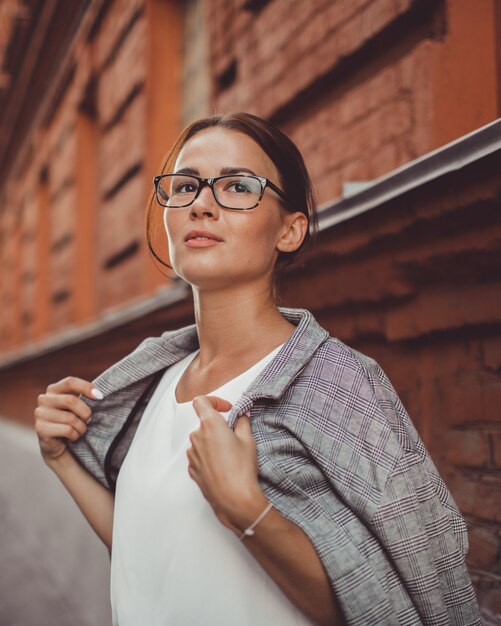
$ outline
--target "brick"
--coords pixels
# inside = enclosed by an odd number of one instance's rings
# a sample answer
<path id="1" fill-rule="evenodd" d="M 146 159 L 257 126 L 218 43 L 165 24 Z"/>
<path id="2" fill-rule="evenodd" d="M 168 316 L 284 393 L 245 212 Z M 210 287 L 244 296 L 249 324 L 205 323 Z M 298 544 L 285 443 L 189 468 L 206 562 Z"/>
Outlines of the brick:
<path id="1" fill-rule="evenodd" d="M 146 71 L 145 65 L 146 61 L 146 27 L 144 18 L 139 18 L 134 24 L 121 46 L 115 62 L 104 71 L 100 77 L 97 96 L 100 121 L 101 126 L 107 125 L 132 91 L 142 85 L 145 79 Z"/>
<path id="2" fill-rule="evenodd" d="M 296 288 L 307 300 L 312 300 L 315 309 L 336 307 L 349 310 L 349 315 L 353 317 L 355 305 L 359 303 L 378 302 L 387 298 L 394 298 L 398 296 L 408 295 L 408 286 L 402 283 L 398 276 L 394 274 L 388 260 L 379 258 L 369 260 L 350 260 L 350 280 L 346 281 L 346 269 L 340 266 L 334 269 L 328 264 L 322 266 L 322 271 L 317 270 L 314 275 L 309 273 L 301 280 L 297 279 Z M 383 284 L 377 281 L 377 276 L 383 275 L 387 278 Z M 325 290 L 325 282 L 328 277 L 331 289 Z"/>
<path id="3" fill-rule="evenodd" d="M 50 179 L 51 193 L 56 194 L 66 180 L 74 175 L 75 162 L 76 140 L 73 124 L 68 124 L 60 131 L 57 143 L 52 151 L 50 158 Z"/>
<path id="4" fill-rule="evenodd" d="M 105 17 L 93 44 L 93 57 L 95 68 L 99 71 L 110 56 L 113 49 L 126 26 L 130 21 L 133 15 L 144 6 L 144 0 L 119 0 L 112 3 Z"/>
<path id="5" fill-rule="evenodd" d="M 496 337 L 490 337 L 482 343 L 482 357 L 484 368 L 497 372 L 501 372 L 501 336 Z"/>
<path id="6" fill-rule="evenodd" d="M 399 13 L 403 13 L 410 9 L 415 2 L 415 0 L 395 0 L 396 4 L 397 12 Z"/>
<path id="7" fill-rule="evenodd" d="M 337 29 L 358 13 L 360 13 L 364 4 L 366 4 L 366 0 L 337 0 L 333 2 L 329 2 L 325 12 L 325 19 L 329 23 L 331 28 Z"/>
<path id="8" fill-rule="evenodd" d="M 369 3 L 363 12 L 362 17 L 362 29 L 363 39 L 369 39 L 382 30 L 392 22 L 397 15 L 396 8 L 393 2 L 386 0 L 373 0 L 373 2 Z"/>
<path id="9" fill-rule="evenodd" d="M 375 151 L 372 158 L 369 163 L 367 174 L 368 179 L 373 180 L 387 173 L 396 168 L 399 164 L 399 154 L 397 145 L 393 142 L 382 146 L 380 149 Z"/>
<path id="10" fill-rule="evenodd" d="M 23 213 L 23 229 L 26 234 L 30 234 L 35 235 L 37 226 L 37 216 L 36 199 L 31 187 L 27 191 L 25 198 L 25 203 Z"/>
<path id="11" fill-rule="evenodd" d="M 481 609 L 483 619 L 482 623 L 486 626 L 499 626 L 499 617 L 501 614 L 501 595 L 499 592 L 499 575 L 493 575 L 480 571 L 472 570 L 472 579 L 476 591 L 476 595 Z"/>
<path id="12" fill-rule="evenodd" d="M 367 154 L 377 150 L 384 141 L 383 129 L 381 125 L 375 124 L 374 115 L 370 115 L 362 119 L 352 126 L 343 134 L 337 137 L 337 148 L 343 158 L 343 161 L 352 161 L 366 157 Z"/>
<path id="13" fill-rule="evenodd" d="M 340 107 L 341 124 L 346 126 L 350 124 L 355 120 L 362 117 L 375 109 L 384 103 L 396 98 L 398 91 L 397 73 L 395 67 L 385 68 L 385 69 L 355 88 L 351 90 L 343 97 Z"/>
<path id="14" fill-rule="evenodd" d="M 63 329 L 74 322 L 74 312 L 72 299 L 70 298 L 58 304 L 51 306 L 49 322 L 49 330 L 52 331 Z"/>
<path id="15" fill-rule="evenodd" d="M 492 435 L 493 462 L 496 467 L 501 469 L 501 433 L 496 433 Z"/>
<path id="16" fill-rule="evenodd" d="M 321 177 L 315 181 L 315 187 L 318 197 L 318 204 L 321 205 L 327 202 L 341 197 L 343 180 L 340 172 L 330 172 L 328 176 Z M 309 167 L 308 163 L 306 167 Z"/>
<path id="17" fill-rule="evenodd" d="M 499 409 L 501 397 L 499 386 L 492 383 L 488 385 L 477 375 L 469 375 L 467 376 L 458 376 L 451 380 L 444 380 L 444 400 L 442 408 L 443 419 L 452 425 L 462 425 L 477 421 L 499 423 Z M 489 389 L 493 384 L 495 385 L 497 396 Z"/>
<path id="18" fill-rule="evenodd" d="M 313 15 L 304 25 L 300 31 L 292 41 L 294 42 L 294 46 L 298 59 L 313 48 L 316 48 L 322 41 L 325 36 L 330 29 L 330 24 L 326 21 L 326 17 L 323 11 L 321 11 Z"/>
<path id="19" fill-rule="evenodd" d="M 66 246 L 52 253 L 50 261 L 51 273 L 50 285 L 51 291 L 51 296 L 63 290 L 72 291 L 74 287 L 74 249 L 71 240 Z"/>
<path id="20" fill-rule="evenodd" d="M 50 221 L 50 230 L 51 246 L 57 245 L 61 239 L 74 232 L 75 224 L 75 210 L 76 202 L 75 187 L 71 186 L 65 190 L 63 194 L 58 196 L 56 201 L 53 201 L 51 208 Z"/>
<path id="21" fill-rule="evenodd" d="M 436 289 L 423 290 L 419 297 L 391 312 L 388 317 L 388 336 L 394 339 L 416 337 L 433 331 L 460 328 L 468 325 L 489 324 L 495 324 L 501 322 L 501 311 L 498 294 L 501 294 L 501 289 L 496 289 L 491 285 L 480 285 L 462 285 L 460 289 L 455 287 Z"/>
<path id="22" fill-rule="evenodd" d="M 335 32 L 329 32 L 320 44 L 315 51 L 315 57 L 317 65 L 317 75 L 321 75 L 326 73 L 336 65 L 340 56 L 338 39 Z"/>
<path id="23" fill-rule="evenodd" d="M 46 138 L 47 146 L 47 150 L 51 161 L 48 165 L 52 165 L 52 160 L 60 151 L 64 138 L 68 131 L 72 126 L 74 121 L 75 113 L 70 104 L 68 96 L 68 91 L 66 91 L 57 112 L 54 117 Z"/>
<path id="24" fill-rule="evenodd" d="M 448 486 L 450 487 L 456 502 L 463 514 L 467 514 L 477 519 L 499 524 L 501 521 L 501 483 L 494 485 L 486 485 L 479 480 L 475 480 L 458 474 L 455 474 L 448 477 Z"/>
<path id="25" fill-rule="evenodd" d="M 399 91 L 398 78 L 397 69 L 393 66 L 384 68 L 371 79 L 367 83 L 367 88 L 365 94 L 369 104 L 370 109 L 374 109 L 387 102 L 395 99 Z"/>
<path id="26" fill-rule="evenodd" d="M 434 108 L 433 95 L 428 86 L 433 83 L 434 51 L 434 44 L 427 39 L 413 49 L 397 66 L 398 79 L 401 88 L 406 92 L 413 102 L 414 128 L 412 136 L 412 151 L 415 157 L 419 156 L 430 150 L 432 145 L 433 115 Z"/>
<path id="27" fill-rule="evenodd" d="M 103 136 L 101 140 L 99 157 L 101 176 L 100 180 L 102 193 L 105 194 L 111 190 L 128 170 L 138 164 L 142 163 L 145 157 L 145 137 L 144 132 L 146 121 L 145 97 L 141 95 L 134 99 L 128 107 L 120 123 Z"/>
<path id="28" fill-rule="evenodd" d="M 139 234 L 144 231 L 145 212 L 148 196 L 148 191 L 145 186 L 145 182 L 141 176 L 136 176 L 130 180 L 109 200 L 103 204 L 99 216 L 97 240 L 97 255 L 100 263 L 104 264 L 106 260 L 112 257 L 138 238 Z"/>
<path id="29" fill-rule="evenodd" d="M 467 431 L 449 430 L 445 436 L 446 444 L 446 457 L 449 462 L 456 466 L 465 467 L 479 467 L 486 466 L 490 460 L 490 447 L 487 433 L 472 431 Z"/>
<path id="30" fill-rule="evenodd" d="M 265 96 L 268 87 L 270 86 L 274 87 L 276 83 L 280 80 L 280 76 L 284 69 L 283 63 L 281 62 L 279 58 L 276 57 L 271 60 L 259 66 L 255 66 L 249 73 L 248 78 L 249 80 L 258 79 L 262 95 Z"/>
<path id="31" fill-rule="evenodd" d="M 364 116 L 371 110 L 366 95 L 365 90 L 359 89 L 358 90 L 354 90 L 342 98 L 339 109 L 339 115 L 342 126 L 348 126 Z"/>
<path id="32" fill-rule="evenodd" d="M 119 306 L 139 295 L 142 291 L 142 283 L 139 279 L 142 275 L 144 265 L 140 254 L 136 254 L 128 258 L 118 265 L 107 271 L 103 274 L 99 288 L 99 311 Z"/>
<path id="33" fill-rule="evenodd" d="M 354 52 L 363 44 L 364 40 L 362 35 L 363 31 L 363 18 L 361 14 L 358 14 L 344 25 L 340 29 L 337 35 L 338 41 L 339 56 L 342 57 L 348 56 Z"/>
<path id="34" fill-rule="evenodd" d="M 496 528 L 477 526 L 473 526 L 469 532 L 469 541 L 468 564 L 471 567 L 489 569 L 495 566 L 501 554 L 501 548 L 499 532 Z"/>
<path id="35" fill-rule="evenodd" d="M 491 379 L 486 381 L 482 386 L 483 414 L 484 419 L 500 424 L 501 420 L 500 412 L 501 402 L 501 381 L 497 375 Z"/>
<path id="36" fill-rule="evenodd" d="M 346 165 L 341 169 L 341 173 L 343 182 L 349 182 L 364 181 L 370 179 L 369 170 L 369 163 L 367 159 L 363 158 L 359 158 L 358 160 L 352 161 Z"/>
<path id="37" fill-rule="evenodd" d="M 379 122 L 383 128 L 383 133 L 386 140 L 398 137 L 412 130 L 413 124 L 412 110 L 409 101 L 404 99 L 398 99 L 380 108 L 378 111 Z"/>

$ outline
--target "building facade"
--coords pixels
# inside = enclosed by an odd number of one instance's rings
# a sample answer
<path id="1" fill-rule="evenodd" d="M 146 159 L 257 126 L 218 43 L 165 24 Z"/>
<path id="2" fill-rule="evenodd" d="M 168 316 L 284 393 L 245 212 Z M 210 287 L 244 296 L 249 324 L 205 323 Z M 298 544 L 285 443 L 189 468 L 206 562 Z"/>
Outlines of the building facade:
<path id="1" fill-rule="evenodd" d="M 466 516 L 471 530 L 470 563 L 487 624 L 496 624 L 501 614 L 501 386 L 500 191 L 499 187 L 501 86 L 501 8 L 496 0 L 206 0 L 47 0 L 4 0 L 0 4 L 0 256 L 0 414 L 31 424 L 36 395 L 49 383 L 69 374 L 91 378 L 147 337 L 193 321 L 189 289 L 152 261 L 145 240 L 145 214 L 154 175 L 182 127 L 193 119 L 213 113 L 244 110 L 271 120 L 294 140 L 304 156 L 318 195 L 322 228 L 319 241 L 302 268 L 286 275 L 283 304 L 307 307 L 332 334 L 378 360 L 386 370 Z"/>

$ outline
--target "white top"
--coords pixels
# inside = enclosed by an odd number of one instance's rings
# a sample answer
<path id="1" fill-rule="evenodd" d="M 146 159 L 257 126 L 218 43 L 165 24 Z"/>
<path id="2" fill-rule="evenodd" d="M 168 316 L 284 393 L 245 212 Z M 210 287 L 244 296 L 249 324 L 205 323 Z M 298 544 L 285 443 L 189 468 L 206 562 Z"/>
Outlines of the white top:
<path id="1" fill-rule="evenodd" d="M 220 523 L 196 483 L 189 477 L 186 450 L 190 445 L 189 434 L 199 426 L 199 419 L 191 402 L 180 403 L 176 401 L 175 390 L 181 375 L 198 352 L 197 350 L 166 370 L 146 408 L 126 457 L 119 472 L 116 486 L 110 590 L 114 626 L 201 626 L 258 626 L 270 624 L 277 626 L 312 626 L 311 622 L 293 605 L 235 535 Z M 279 346 L 249 369 L 211 393 L 235 404 L 243 392 L 278 352 Z"/>

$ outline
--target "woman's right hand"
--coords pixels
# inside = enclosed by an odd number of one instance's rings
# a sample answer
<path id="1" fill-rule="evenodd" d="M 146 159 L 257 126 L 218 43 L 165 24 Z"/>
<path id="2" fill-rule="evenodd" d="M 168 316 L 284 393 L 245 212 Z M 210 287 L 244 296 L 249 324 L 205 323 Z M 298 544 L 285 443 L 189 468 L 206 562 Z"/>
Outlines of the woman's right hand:
<path id="1" fill-rule="evenodd" d="M 81 394 L 93 399 L 102 399 L 102 394 L 91 382 L 75 377 L 70 376 L 48 386 L 45 393 L 38 395 L 38 403 L 34 413 L 36 434 L 37 434 L 42 455 L 45 461 L 53 460 L 64 454 L 68 446 L 64 440 L 77 441 L 87 430 L 87 426 L 92 414 L 91 408 L 77 396 Z"/>

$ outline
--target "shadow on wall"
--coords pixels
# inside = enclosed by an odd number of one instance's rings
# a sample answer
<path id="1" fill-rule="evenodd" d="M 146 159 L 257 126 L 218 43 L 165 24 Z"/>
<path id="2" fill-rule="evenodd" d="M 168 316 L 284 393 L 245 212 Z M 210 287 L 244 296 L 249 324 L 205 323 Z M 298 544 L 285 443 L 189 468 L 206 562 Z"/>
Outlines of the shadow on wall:
<path id="1" fill-rule="evenodd" d="M 112 624 L 109 600 L 109 557 L 106 548 L 94 533 L 65 489 L 43 462 L 40 455 L 36 436 L 31 429 L 0 418 L 0 625 L 5 626 L 105 626 Z"/>

